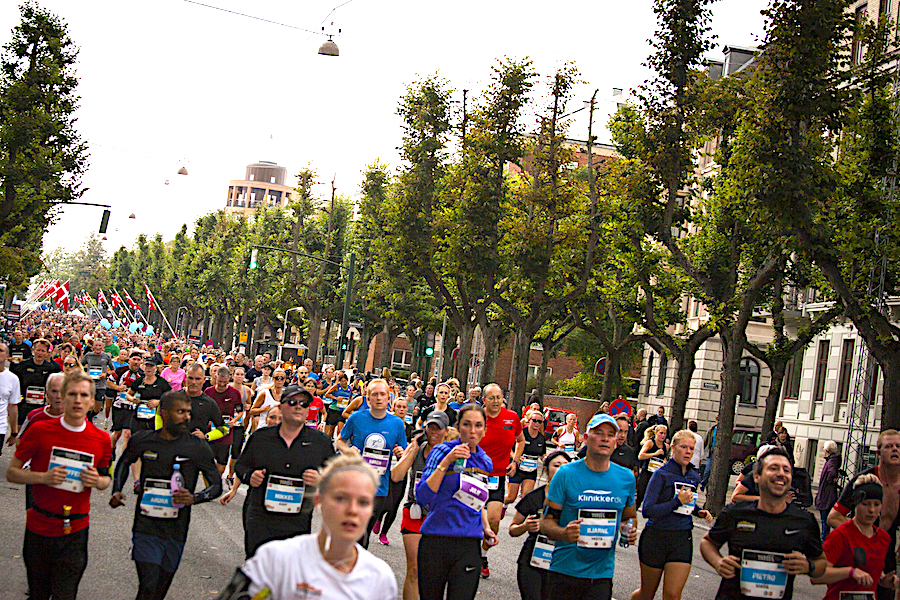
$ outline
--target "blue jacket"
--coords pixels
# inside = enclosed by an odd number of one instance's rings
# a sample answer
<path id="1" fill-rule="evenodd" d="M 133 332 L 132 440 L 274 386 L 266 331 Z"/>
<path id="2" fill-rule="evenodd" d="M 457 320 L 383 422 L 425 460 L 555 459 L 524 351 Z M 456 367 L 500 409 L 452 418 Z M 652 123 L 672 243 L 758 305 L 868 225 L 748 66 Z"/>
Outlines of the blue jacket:
<path id="1" fill-rule="evenodd" d="M 696 490 L 699 485 L 700 477 L 693 465 L 689 464 L 686 473 L 682 474 L 682 468 L 674 459 L 670 459 L 654 473 L 649 482 L 643 501 L 642 513 L 648 520 L 645 526 L 666 530 L 690 530 L 693 526 L 692 516 L 672 512 L 682 504 L 675 493 L 674 483 L 687 483 L 693 485 Z M 695 506 L 694 515 L 700 509 Z"/>
<path id="2" fill-rule="evenodd" d="M 476 511 L 452 497 L 460 487 L 460 475 L 454 472 L 452 465 L 445 474 L 437 493 L 431 490 L 426 481 L 443 459 L 460 443 L 458 439 L 440 444 L 432 449 L 428 457 L 419 483 L 415 490 L 417 502 L 428 510 L 420 531 L 424 534 L 458 537 L 472 537 L 481 539 L 483 535 L 482 511 Z M 491 460 L 480 446 L 476 446 L 476 450 L 466 462 L 466 471 L 477 469 L 487 475 L 493 468 Z"/>

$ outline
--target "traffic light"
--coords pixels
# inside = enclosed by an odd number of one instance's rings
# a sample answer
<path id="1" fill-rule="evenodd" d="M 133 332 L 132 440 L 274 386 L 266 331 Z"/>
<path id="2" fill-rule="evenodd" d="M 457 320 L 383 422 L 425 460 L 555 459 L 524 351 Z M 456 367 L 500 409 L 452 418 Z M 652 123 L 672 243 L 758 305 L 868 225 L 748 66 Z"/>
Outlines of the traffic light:
<path id="1" fill-rule="evenodd" d="M 257 260 L 258 256 L 258 248 L 252 248 L 251 251 L 249 269 L 253 270 L 257 269 L 258 264 Z"/>
<path id="2" fill-rule="evenodd" d="M 436 336 L 435 332 L 428 332 L 425 339 L 425 350 L 424 352 L 425 356 L 432 356 L 434 353 L 435 338 Z"/>
<path id="3" fill-rule="evenodd" d="M 99 234 L 104 234 L 107 232 L 108 224 L 110 216 L 110 210 L 106 209 L 103 212 L 99 229 Z"/>

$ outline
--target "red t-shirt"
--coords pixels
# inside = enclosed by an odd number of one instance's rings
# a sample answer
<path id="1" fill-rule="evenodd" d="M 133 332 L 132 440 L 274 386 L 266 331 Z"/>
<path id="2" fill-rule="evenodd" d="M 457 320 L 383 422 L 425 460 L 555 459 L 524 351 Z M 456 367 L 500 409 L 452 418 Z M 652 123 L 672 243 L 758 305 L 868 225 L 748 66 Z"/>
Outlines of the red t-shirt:
<path id="1" fill-rule="evenodd" d="M 47 472 L 50 461 L 51 450 L 56 447 L 93 455 L 92 467 L 106 470 L 110 465 L 112 448 L 109 434 L 86 421 L 83 431 L 74 432 L 64 426 L 60 418 L 42 420 L 30 426 L 21 439 L 15 457 L 24 462 L 31 460 L 31 471 L 36 472 Z M 64 514 L 64 505 L 72 506 L 70 514 L 89 514 L 91 487 L 86 487 L 78 493 L 38 484 L 33 486 L 34 505 L 55 514 Z M 49 517 L 31 509 L 27 511 L 26 528 L 36 534 L 49 537 L 64 536 L 62 520 Z M 89 526 L 89 516 L 71 521 L 71 529 L 74 533 Z"/>
<path id="2" fill-rule="evenodd" d="M 839 600 L 841 591 L 876 591 L 878 581 L 881 577 L 890 540 L 890 536 L 885 530 L 875 527 L 875 534 L 870 538 L 863 535 L 852 519 L 842 524 L 828 535 L 823 545 L 824 552 L 829 563 L 836 567 L 843 567 L 854 566 L 865 571 L 873 577 L 873 585 L 867 588 L 861 586 L 852 578 L 846 579 L 837 583 L 829 584 L 824 600 Z M 854 549 L 863 549 L 865 557 L 865 566 L 857 566 L 854 559 Z"/>
<path id="3" fill-rule="evenodd" d="M 233 417 L 237 409 L 243 409 L 243 403 L 240 392 L 229 385 L 224 392 L 218 392 L 215 386 L 211 386 L 205 389 L 204 393 L 215 401 L 223 417 L 227 420 Z M 231 445 L 233 438 L 233 432 L 230 427 L 228 433 L 218 440 L 211 442 L 217 444 Z"/>
<path id="4" fill-rule="evenodd" d="M 515 447 L 517 438 L 523 431 L 521 422 L 517 414 L 513 411 L 502 407 L 500 413 L 494 418 L 488 417 L 486 423 L 486 431 L 479 445 L 492 460 L 493 466 L 492 476 L 500 476 L 504 475 L 511 459 L 511 452 Z"/>
<path id="5" fill-rule="evenodd" d="M 324 410 L 324 404 L 321 397 L 314 395 L 312 404 L 310 405 L 307 420 L 308 423 L 316 423 L 318 420 L 320 412 Z"/>
<path id="6" fill-rule="evenodd" d="M 59 419 L 61 415 L 51 415 L 46 412 L 47 406 L 36 408 L 29 412 L 20 430 L 20 435 L 22 435 L 27 428 L 36 423 L 39 422 L 52 419 Z"/>

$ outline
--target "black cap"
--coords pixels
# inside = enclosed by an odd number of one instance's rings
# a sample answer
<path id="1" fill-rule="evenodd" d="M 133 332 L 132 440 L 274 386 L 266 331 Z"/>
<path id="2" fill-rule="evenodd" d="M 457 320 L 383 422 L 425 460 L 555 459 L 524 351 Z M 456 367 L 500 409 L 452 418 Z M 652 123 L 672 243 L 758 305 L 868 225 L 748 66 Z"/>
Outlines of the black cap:
<path id="1" fill-rule="evenodd" d="M 160 361 L 153 356 L 148 356 L 143 361 L 145 365 L 157 365 L 161 364 Z"/>

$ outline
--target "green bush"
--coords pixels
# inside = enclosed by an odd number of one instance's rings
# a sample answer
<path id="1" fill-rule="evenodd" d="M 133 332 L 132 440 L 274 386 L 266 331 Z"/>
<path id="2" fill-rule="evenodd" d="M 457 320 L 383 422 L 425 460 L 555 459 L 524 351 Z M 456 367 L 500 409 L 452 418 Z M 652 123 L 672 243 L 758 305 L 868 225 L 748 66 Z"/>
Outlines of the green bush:
<path id="1" fill-rule="evenodd" d="M 601 395 L 603 383 L 603 377 L 590 373 L 580 373 L 569 379 L 559 381 L 553 389 L 552 393 L 556 395 L 565 396 L 572 396 L 590 399 L 598 399 Z"/>

